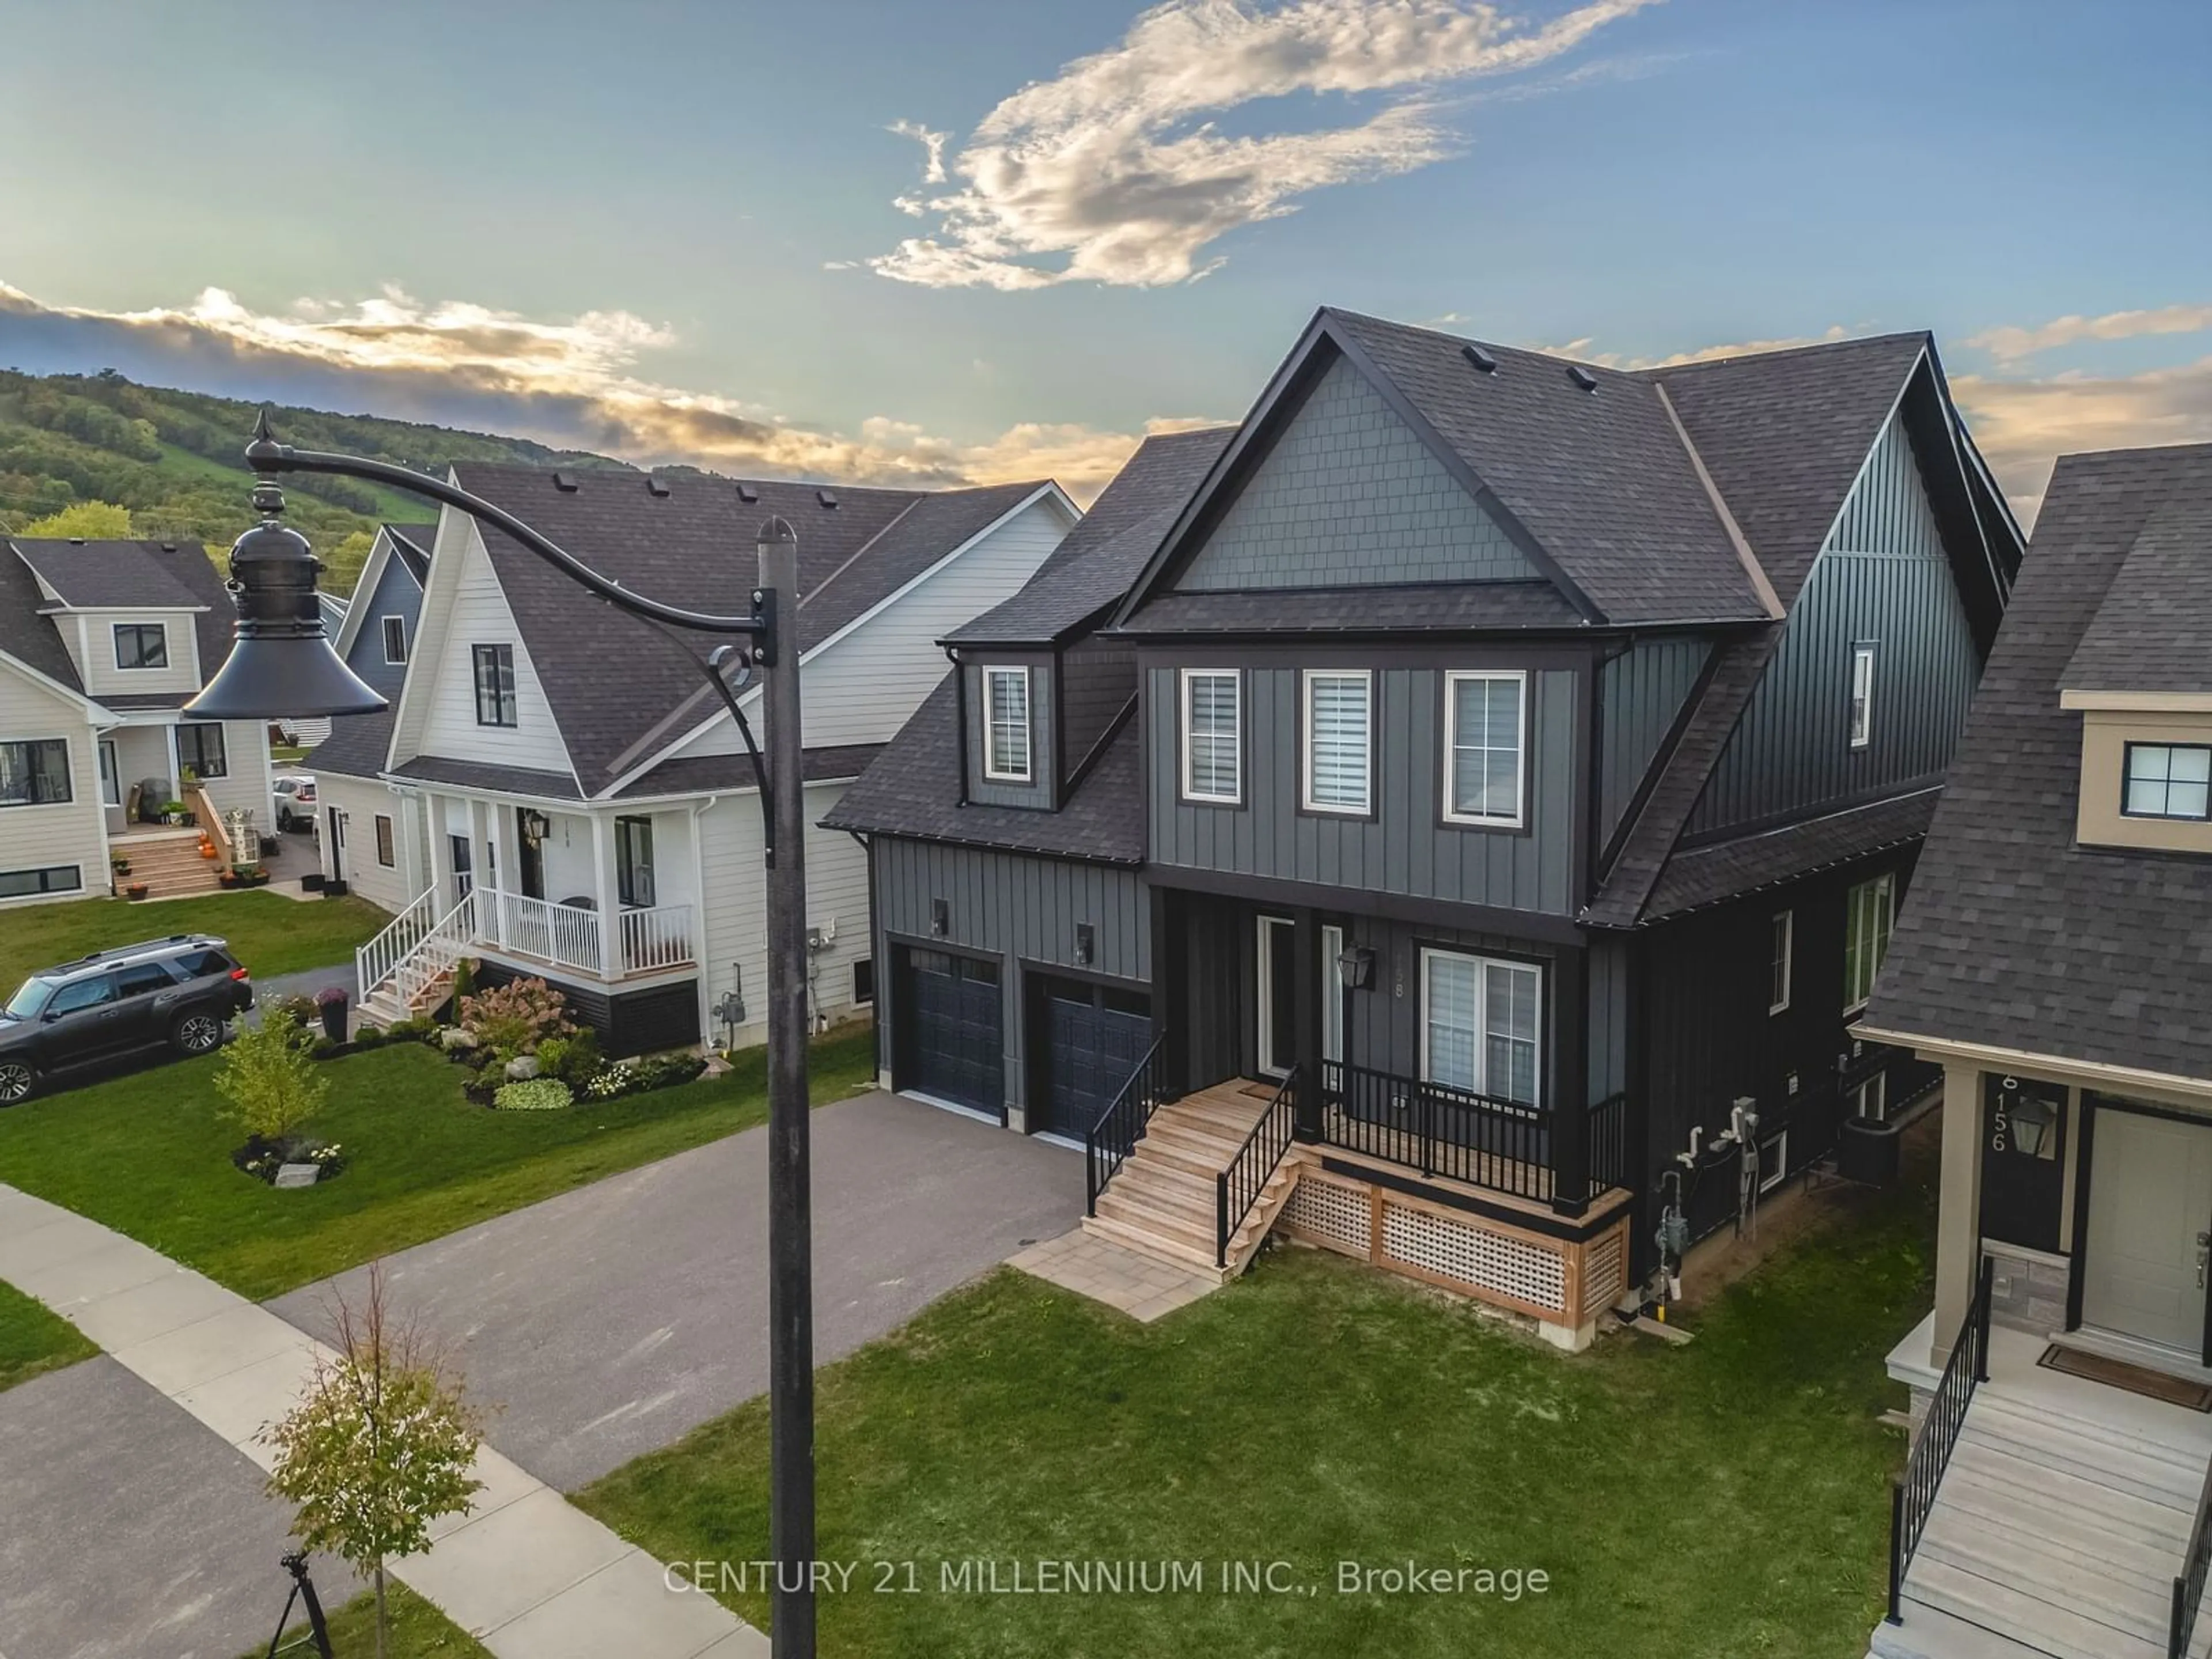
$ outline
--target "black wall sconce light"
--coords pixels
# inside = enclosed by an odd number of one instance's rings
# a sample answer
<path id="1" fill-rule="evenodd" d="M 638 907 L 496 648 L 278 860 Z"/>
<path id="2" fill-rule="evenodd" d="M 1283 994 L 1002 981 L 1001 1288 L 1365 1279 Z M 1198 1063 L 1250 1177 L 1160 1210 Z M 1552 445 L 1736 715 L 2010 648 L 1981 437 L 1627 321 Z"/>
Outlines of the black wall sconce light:
<path id="1" fill-rule="evenodd" d="M 541 844 L 549 834 L 551 827 L 550 818 L 544 813 L 532 810 L 523 813 L 521 817 L 521 830 L 526 841 L 533 845 Z"/>
<path id="2" fill-rule="evenodd" d="M 1337 959 L 1343 984 L 1349 989 L 1370 989 L 1374 978 L 1375 954 L 1371 947 L 1352 946 L 1343 951 Z"/>
<path id="3" fill-rule="evenodd" d="M 933 898 L 931 907 L 931 933 L 933 937 L 944 938 L 949 935 L 949 902 L 943 898 Z"/>
<path id="4" fill-rule="evenodd" d="M 1095 927 L 1091 923 L 1079 922 L 1075 927 L 1075 956 L 1078 965 L 1089 966 L 1093 963 L 1095 956 Z"/>

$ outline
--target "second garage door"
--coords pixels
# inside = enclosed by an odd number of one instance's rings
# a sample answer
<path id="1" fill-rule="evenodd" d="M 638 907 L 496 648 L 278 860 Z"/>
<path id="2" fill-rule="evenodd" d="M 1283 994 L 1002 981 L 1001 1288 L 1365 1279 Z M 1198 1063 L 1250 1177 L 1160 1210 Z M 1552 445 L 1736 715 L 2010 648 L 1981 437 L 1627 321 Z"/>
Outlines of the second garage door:
<path id="1" fill-rule="evenodd" d="M 1002 1002 L 999 964 L 939 951 L 909 947 L 904 951 L 898 1078 L 899 1085 L 1000 1117 L 1004 1116 Z"/>
<path id="2" fill-rule="evenodd" d="M 1030 1128 L 1079 1139 L 1108 1107 L 1141 1060 L 1152 1042 L 1149 1000 L 1144 994 L 1061 978 L 1044 978 L 1033 1011 L 1036 1089 L 1030 1115 Z"/>

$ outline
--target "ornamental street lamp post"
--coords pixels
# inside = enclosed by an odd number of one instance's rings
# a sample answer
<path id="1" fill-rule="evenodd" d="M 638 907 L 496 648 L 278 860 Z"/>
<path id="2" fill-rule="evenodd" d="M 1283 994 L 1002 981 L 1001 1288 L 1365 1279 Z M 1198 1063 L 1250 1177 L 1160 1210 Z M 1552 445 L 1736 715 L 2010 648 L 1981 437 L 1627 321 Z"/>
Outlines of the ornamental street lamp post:
<path id="1" fill-rule="evenodd" d="M 798 614 L 797 536 L 784 519 L 770 517 L 757 536 L 758 581 L 744 615 L 696 611 L 639 595 L 595 570 L 512 514 L 443 480 L 374 459 L 295 449 L 275 441 L 264 411 L 245 456 L 258 476 L 252 501 L 264 516 L 234 545 L 229 587 L 239 617 L 232 653 L 186 711 L 210 720 L 368 714 L 386 708 L 386 701 L 349 671 L 330 646 L 314 592 L 321 568 L 305 538 L 280 522 L 283 499 L 272 475 L 289 471 L 344 476 L 392 486 L 453 507 L 497 529 L 602 599 L 653 626 L 699 668 L 732 718 L 744 744 L 762 799 L 766 873 L 769 1016 L 771 1485 L 770 1553 L 777 1565 L 771 1633 L 776 1659 L 813 1659 L 816 1644 L 811 1292 L 803 757 Z M 737 696 L 759 672 L 763 684 L 764 759 Z M 672 629 L 731 636 L 744 642 L 702 653 Z"/>

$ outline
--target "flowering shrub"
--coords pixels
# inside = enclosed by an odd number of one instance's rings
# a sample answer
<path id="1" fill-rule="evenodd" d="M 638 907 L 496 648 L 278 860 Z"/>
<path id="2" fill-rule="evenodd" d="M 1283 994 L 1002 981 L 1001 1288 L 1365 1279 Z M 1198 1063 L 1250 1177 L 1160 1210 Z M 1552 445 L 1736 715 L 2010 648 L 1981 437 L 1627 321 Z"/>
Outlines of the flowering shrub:
<path id="1" fill-rule="evenodd" d="M 595 1100 L 613 1099 L 635 1091 L 637 1085 L 637 1072 L 628 1063 L 617 1063 L 604 1068 L 591 1078 L 584 1085 L 583 1093 L 586 1098 Z"/>
<path id="2" fill-rule="evenodd" d="M 562 1109 L 571 1104 L 574 1097 L 568 1085 L 556 1079 L 543 1078 L 507 1084 L 498 1088 L 493 1099 L 495 1109 L 520 1111 Z"/>
<path id="3" fill-rule="evenodd" d="M 290 1138 L 270 1140 L 256 1136 L 232 1156 L 235 1167 L 263 1182 L 273 1184 L 281 1168 L 287 1164 L 313 1164 L 320 1168 L 319 1181 L 331 1179 L 343 1172 L 349 1162 L 338 1143 L 319 1144 Z"/>
<path id="4" fill-rule="evenodd" d="M 539 1042 L 550 1038 L 572 1035 L 576 1028 L 567 1017 L 565 1000 L 541 979 L 526 978 L 464 998 L 460 1002 L 461 1024 L 505 1060 L 533 1051 Z"/>

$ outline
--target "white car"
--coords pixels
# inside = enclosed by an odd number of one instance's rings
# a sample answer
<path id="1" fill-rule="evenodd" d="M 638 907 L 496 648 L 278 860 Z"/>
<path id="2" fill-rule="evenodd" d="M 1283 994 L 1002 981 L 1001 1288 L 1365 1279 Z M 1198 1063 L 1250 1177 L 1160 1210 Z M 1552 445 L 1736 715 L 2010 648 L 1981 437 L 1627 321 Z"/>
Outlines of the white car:
<path id="1" fill-rule="evenodd" d="M 313 828 L 316 821 L 316 780 L 310 775 L 294 773 L 278 776 L 273 781 L 275 818 L 278 831 L 289 830 L 296 825 Z"/>

